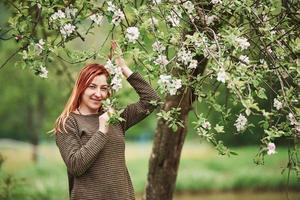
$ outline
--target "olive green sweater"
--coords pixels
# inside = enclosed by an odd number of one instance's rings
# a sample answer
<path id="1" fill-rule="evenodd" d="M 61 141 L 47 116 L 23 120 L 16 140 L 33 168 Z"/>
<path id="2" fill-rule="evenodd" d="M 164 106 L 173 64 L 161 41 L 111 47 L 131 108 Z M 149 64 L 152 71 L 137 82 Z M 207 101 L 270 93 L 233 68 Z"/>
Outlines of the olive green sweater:
<path id="1" fill-rule="evenodd" d="M 65 126 L 65 130 L 56 133 L 56 143 L 59 149 L 68 171 L 70 199 L 73 200 L 130 200 L 135 199 L 133 186 L 126 166 L 125 157 L 125 131 L 132 126 L 143 119 L 153 111 L 155 107 L 149 102 L 153 100 L 159 100 L 159 97 L 155 91 L 141 76 L 139 73 L 135 72 L 126 79 L 136 91 L 140 98 L 138 102 L 128 105 L 120 116 L 125 119 L 125 121 L 109 126 L 108 133 L 104 134 L 98 130 L 99 124 L 99 117 L 104 111 L 97 114 L 85 115 L 80 115 L 72 112 L 67 119 Z"/>

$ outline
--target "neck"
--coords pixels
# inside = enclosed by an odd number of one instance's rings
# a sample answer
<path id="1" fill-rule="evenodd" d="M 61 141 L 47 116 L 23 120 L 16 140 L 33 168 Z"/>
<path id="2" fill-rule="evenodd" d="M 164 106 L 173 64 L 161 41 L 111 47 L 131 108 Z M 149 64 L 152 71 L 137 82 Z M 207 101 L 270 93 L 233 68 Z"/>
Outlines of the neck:
<path id="1" fill-rule="evenodd" d="M 84 107 L 80 107 L 80 105 L 77 109 L 77 111 L 80 112 L 78 113 L 82 115 L 97 114 L 98 112 L 98 110 L 92 110 Z"/>

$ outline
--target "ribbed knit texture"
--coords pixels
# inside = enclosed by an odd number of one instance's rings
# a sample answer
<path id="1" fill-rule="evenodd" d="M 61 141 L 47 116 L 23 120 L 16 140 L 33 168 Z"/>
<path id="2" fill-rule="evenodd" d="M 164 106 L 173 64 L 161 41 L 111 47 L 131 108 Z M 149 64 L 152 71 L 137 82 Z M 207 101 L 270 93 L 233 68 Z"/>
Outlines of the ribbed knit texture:
<path id="1" fill-rule="evenodd" d="M 99 116 L 103 111 L 98 114 L 84 115 L 80 115 L 75 113 L 71 113 L 66 122 L 66 129 L 56 134 L 56 143 L 60 151 L 62 157 L 67 167 L 69 183 L 70 200 L 131 200 L 135 199 L 133 186 L 126 166 L 125 157 L 125 131 L 132 126 L 143 119 L 153 111 L 155 107 L 149 103 L 152 100 L 159 100 L 159 97 L 155 91 L 141 76 L 138 72 L 135 72 L 126 79 L 136 91 L 140 98 L 138 102 L 128 105 L 121 115 L 125 120 L 124 122 L 109 126 L 108 134 L 104 134 L 98 130 L 99 124 Z"/>

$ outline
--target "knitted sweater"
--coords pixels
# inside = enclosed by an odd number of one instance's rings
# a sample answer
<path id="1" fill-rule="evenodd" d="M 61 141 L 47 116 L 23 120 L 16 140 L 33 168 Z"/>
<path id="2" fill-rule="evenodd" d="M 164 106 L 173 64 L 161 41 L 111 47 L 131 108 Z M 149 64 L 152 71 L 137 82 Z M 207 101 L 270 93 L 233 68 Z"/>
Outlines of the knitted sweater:
<path id="1" fill-rule="evenodd" d="M 159 100 L 159 97 L 155 91 L 142 77 L 139 73 L 135 72 L 126 79 L 136 91 L 140 98 L 138 102 L 128 105 L 120 116 L 126 120 L 110 126 L 106 135 L 98 130 L 99 124 L 99 117 L 103 112 L 96 114 L 84 115 L 80 115 L 72 112 L 66 120 L 65 129 L 55 134 L 56 138 L 56 143 L 67 168 L 69 183 L 70 200 L 131 200 L 135 199 L 133 186 L 128 172 L 125 160 L 125 131 L 135 124 L 143 119 L 153 111 L 155 107 L 149 103 L 152 100 Z"/>

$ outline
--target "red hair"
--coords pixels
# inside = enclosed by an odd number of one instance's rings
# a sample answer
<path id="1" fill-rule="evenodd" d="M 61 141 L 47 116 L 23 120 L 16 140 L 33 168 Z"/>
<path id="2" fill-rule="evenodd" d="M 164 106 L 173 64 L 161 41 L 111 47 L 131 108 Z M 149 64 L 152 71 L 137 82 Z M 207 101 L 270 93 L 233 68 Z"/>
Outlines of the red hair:
<path id="1" fill-rule="evenodd" d="M 94 63 L 92 64 L 88 64 L 83 68 L 80 70 L 79 75 L 73 88 L 72 93 L 67 102 L 67 103 L 64 108 L 62 113 L 60 115 L 56 120 L 54 127 L 54 129 L 55 133 L 60 132 L 61 132 L 61 127 L 62 125 L 65 130 L 65 123 L 71 112 L 75 111 L 79 106 L 81 102 L 81 97 L 83 93 L 88 86 L 96 76 L 104 74 L 108 80 L 110 76 L 108 72 L 104 66 L 100 64 Z M 108 97 L 110 94 L 109 92 Z"/>

